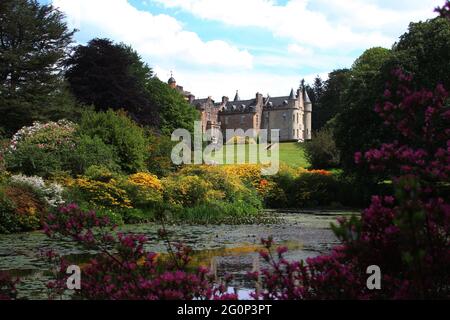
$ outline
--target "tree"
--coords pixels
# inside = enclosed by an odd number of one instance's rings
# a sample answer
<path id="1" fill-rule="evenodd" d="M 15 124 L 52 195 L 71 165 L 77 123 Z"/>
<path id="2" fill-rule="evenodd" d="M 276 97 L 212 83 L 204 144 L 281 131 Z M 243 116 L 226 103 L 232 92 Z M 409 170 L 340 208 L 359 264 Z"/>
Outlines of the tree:
<path id="1" fill-rule="evenodd" d="M 141 115 L 144 111 L 150 114 L 141 121 L 151 125 L 156 118 L 150 107 L 150 102 L 146 93 L 146 86 L 152 76 L 152 71 L 136 52 L 130 47 L 123 44 L 115 44 L 109 39 L 93 39 L 86 45 L 81 45 L 76 48 L 73 54 L 67 62 L 68 69 L 65 76 L 75 97 L 83 104 L 95 106 L 96 110 L 100 111 L 124 109 L 129 112 L 131 116 L 139 120 Z"/>
<path id="2" fill-rule="evenodd" d="M 336 122 L 335 135 L 337 146 L 341 153 L 342 164 L 348 173 L 357 172 L 362 177 L 369 177 L 370 173 L 362 168 L 356 170 L 352 154 L 358 150 L 366 150 L 374 147 L 388 138 L 395 137 L 397 133 L 383 126 L 381 121 L 372 108 L 382 97 L 384 90 L 384 84 L 396 82 L 391 71 L 396 68 L 400 68 L 407 72 L 415 75 L 410 85 L 416 90 L 423 88 L 431 89 L 438 83 L 450 87 L 450 28 L 450 20 L 439 17 L 425 22 L 411 23 L 408 30 L 393 47 L 391 51 L 380 48 L 372 49 L 363 54 L 354 64 L 351 71 L 351 79 L 346 95 L 345 108 L 339 115 Z"/>
<path id="3" fill-rule="evenodd" d="M 423 22 L 411 23 L 407 32 L 401 36 L 399 42 L 394 45 L 393 50 L 393 54 L 385 65 L 383 73 L 390 77 L 390 71 L 394 68 L 400 68 L 415 75 L 413 84 L 416 89 L 425 88 L 433 88 L 438 82 L 449 88 L 450 86 L 450 48 L 450 20 L 439 17 Z"/>
<path id="4" fill-rule="evenodd" d="M 199 119 L 199 113 L 193 106 L 189 104 L 179 92 L 173 89 L 163 82 L 156 78 L 152 78 L 147 87 L 148 94 L 153 108 L 157 113 L 159 117 L 159 128 L 162 133 L 166 135 L 171 135 L 174 130 L 179 128 L 183 128 L 193 132 L 194 121 Z"/>
<path id="5" fill-rule="evenodd" d="M 345 94 L 347 89 L 348 89 L 350 77 L 350 69 L 340 69 L 334 71 L 329 74 L 329 79 L 325 82 L 322 94 L 316 108 L 317 112 L 316 126 L 317 130 L 321 129 L 341 111 L 345 108 Z"/>
<path id="6" fill-rule="evenodd" d="M 1 0 L 0 5 L 0 111 L 2 115 L 0 125 L 9 135 L 22 126 L 31 124 L 32 120 L 42 120 L 50 118 L 56 113 L 63 114 L 69 113 L 74 104 L 64 87 L 61 76 L 63 60 L 67 57 L 74 31 L 69 31 L 66 24 L 62 13 L 50 5 L 42 5 L 34 0 Z"/>
<path id="7" fill-rule="evenodd" d="M 388 130 L 382 127 L 382 122 L 374 110 L 374 106 L 384 91 L 384 76 L 382 72 L 382 67 L 391 54 L 390 50 L 382 48 L 373 48 L 365 51 L 355 62 L 349 74 L 348 83 L 342 103 L 342 108 L 336 118 L 334 132 L 336 144 L 340 152 L 342 165 L 348 174 L 358 174 L 364 178 L 366 185 L 368 180 L 373 180 L 366 171 L 355 166 L 353 155 L 357 150 L 367 150 L 376 146 L 385 138 L 389 135 Z"/>

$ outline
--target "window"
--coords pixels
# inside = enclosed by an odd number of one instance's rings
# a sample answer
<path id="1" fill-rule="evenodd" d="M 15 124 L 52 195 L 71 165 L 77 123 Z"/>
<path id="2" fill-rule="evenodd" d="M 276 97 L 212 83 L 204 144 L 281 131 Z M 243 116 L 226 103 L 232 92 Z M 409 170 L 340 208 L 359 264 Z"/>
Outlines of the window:
<path id="1" fill-rule="evenodd" d="M 256 118 L 256 127 L 259 127 L 259 116 L 257 113 Z"/>
<path id="2" fill-rule="evenodd" d="M 207 115 L 207 120 L 210 121 L 211 121 L 211 112 L 208 112 Z"/>
<path id="3" fill-rule="evenodd" d="M 245 115 L 241 116 L 241 122 L 239 123 L 244 124 L 245 120 Z"/>
<path id="4" fill-rule="evenodd" d="M 229 123 L 229 118 L 227 115 L 225 118 L 225 124 L 228 125 Z"/>
<path id="5" fill-rule="evenodd" d="M 295 130 L 293 130 L 293 137 L 295 137 Z"/>
<path id="6" fill-rule="evenodd" d="M 286 122 L 287 118 L 287 114 L 285 113 L 283 113 L 283 121 Z"/>

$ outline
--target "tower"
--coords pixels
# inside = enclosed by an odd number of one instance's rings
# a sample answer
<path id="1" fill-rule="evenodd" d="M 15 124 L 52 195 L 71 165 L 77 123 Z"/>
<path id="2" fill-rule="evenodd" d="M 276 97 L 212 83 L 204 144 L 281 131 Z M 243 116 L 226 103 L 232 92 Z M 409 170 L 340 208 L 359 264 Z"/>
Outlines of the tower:
<path id="1" fill-rule="evenodd" d="M 168 81 L 169 86 L 173 89 L 176 89 L 177 85 L 176 81 L 173 76 L 173 74 L 171 71 L 171 76 L 169 80 Z"/>
<path id="2" fill-rule="evenodd" d="M 305 87 L 303 87 L 304 95 L 303 94 L 304 100 L 304 130 L 305 128 L 304 135 L 304 139 L 307 140 L 311 140 L 312 138 L 312 104 Z"/>

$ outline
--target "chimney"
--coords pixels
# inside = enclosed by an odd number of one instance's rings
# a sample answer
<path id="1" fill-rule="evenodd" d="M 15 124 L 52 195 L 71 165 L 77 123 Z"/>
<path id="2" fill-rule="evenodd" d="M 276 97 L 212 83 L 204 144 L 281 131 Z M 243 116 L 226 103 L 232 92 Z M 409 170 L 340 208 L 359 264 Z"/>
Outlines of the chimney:
<path id="1" fill-rule="evenodd" d="M 227 104 L 229 102 L 229 98 L 227 96 L 223 96 L 222 99 L 222 104 Z"/>

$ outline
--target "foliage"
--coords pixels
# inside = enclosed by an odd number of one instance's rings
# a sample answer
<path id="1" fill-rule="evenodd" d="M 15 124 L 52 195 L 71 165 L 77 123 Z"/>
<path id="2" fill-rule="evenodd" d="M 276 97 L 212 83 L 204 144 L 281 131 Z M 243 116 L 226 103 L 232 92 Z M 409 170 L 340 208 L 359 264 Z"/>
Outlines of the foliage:
<path id="1" fill-rule="evenodd" d="M 189 104 L 179 92 L 173 89 L 157 78 L 152 78 L 147 85 L 147 90 L 153 109 L 158 116 L 159 128 L 162 134 L 166 136 L 170 136 L 174 130 L 182 128 L 193 132 L 194 121 L 199 120 L 200 116 L 198 111 Z"/>
<path id="2" fill-rule="evenodd" d="M 80 177 L 69 182 L 69 186 L 75 194 L 77 194 L 79 198 L 85 201 L 95 208 L 106 209 L 115 209 L 132 208 L 132 204 L 126 191 L 121 186 L 117 180 L 113 178 L 107 181 L 94 180 L 86 177 Z"/>
<path id="3" fill-rule="evenodd" d="M 296 208 L 322 206 L 327 206 L 337 202 L 337 198 L 339 187 L 337 180 L 333 175 L 327 175 L 311 173 L 302 173 L 293 181 L 293 190 L 289 192 L 290 194 L 290 198 L 291 206 Z"/>
<path id="4" fill-rule="evenodd" d="M 0 234 L 11 233 L 20 231 L 20 227 L 16 216 L 15 205 L 7 195 L 3 186 L 0 186 Z"/>
<path id="5" fill-rule="evenodd" d="M 142 117 L 145 113 L 145 121 L 139 123 L 150 125 L 157 125 L 153 120 L 157 118 L 150 105 L 150 101 L 146 92 L 146 86 L 152 75 L 152 70 L 144 63 L 139 55 L 130 47 L 123 44 L 115 44 L 109 39 L 93 39 L 86 45 L 80 45 L 76 47 L 72 56 L 66 62 L 68 69 L 65 75 L 71 89 L 78 101 L 88 105 L 94 105 L 97 111 L 117 110 L 122 109 L 127 110 L 135 119 L 144 120 Z"/>
<path id="6" fill-rule="evenodd" d="M 116 112 L 109 110 L 105 112 L 84 111 L 79 126 L 79 132 L 94 139 L 96 137 L 102 140 L 104 144 L 110 146 L 117 155 L 122 170 L 127 173 L 133 173 L 141 171 L 145 168 L 145 160 L 147 157 L 147 143 L 144 130 L 122 112 Z"/>
<path id="7" fill-rule="evenodd" d="M 127 189 L 131 199 L 133 206 L 141 208 L 153 208 L 157 207 L 162 203 L 163 197 L 163 187 L 161 182 L 155 175 L 148 173 L 142 172 L 129 176 L 127 183 L 128 184 Z"/>
<path id="8" fill-rule="evenodd" d="M 450 58 L 450 20 L 439 17 L 422 22 L 411 23 L 407 33 L 403 34 L 393 48 L 393 54 L 382 70 L 386 76 L 386 80 L 390 80 L 390 71 L 394 68 L 400 68 L 415 75 L 411 84 L 415 90 L 423 87 L 432 90 L 435 85 L 440 83 L 446 87 L 450 87 L 450 79 L 448 61 Z"/>
<path id="9" fill-rule="evenodd" d="M 148 155 L 146 161 L 146 166 L 148 171 L 153 173 L 160 177 L 163 177 L 168 175 L 172 172 L 176 170 L 176 166 L 173 163 L 171 157 L 172 150 L 175 144 L 168 136 L 159 135 L 153 132 L 149 132 L 148 135 Z"/>
<path id="10" fill-rule="evenodd" d="M 339 107 L 341 111 L 336 118 L 333 132 L 336 144 L 340 154 L 341 163 L 347 174 L 356 175 L 362 178 L 368 186 L 373 181 L 381 180 L 385 177 L 375 177 L 363 168 L 356 168 L 353 159 L 353 155 L 356 151 L 361 150 L 369 149 L 377 145 L 392 133 L 382 127 L 382 122 L 376 114 L 373 107 L 383 91 L 385 81 L 382 69 L 383 64 L 388 60 L 391 54 L 390 50 L 379 48 L 373 48 L 368 50 L 360 57 L 355 62 L 350 72 L 350 77 L 349 84 L 345 91 L 345 95 L 343 105 Z"/>
<path id="11" fill-rule="evenodd" d="M 448 184 L 450 172 L 450 109 L 448 103 L 448 94 L 440 84 L 434 91 L 412 89 L 412 77 L 396 69 L 393 74 L 397 79 L 396 90 L 392 90 L 392 84 L 388 84 L 384 104 L 377 107 L 377 111 L 386 124 L 399 131 L 401 139 L 392 143 L 386 143 L 377 149 L 372 149 L 363 154 L 359 152 L 354 155 L 357 163 L 366 162 L 372 170 L 386 170 L 392 178 L 396 194 L 388 196 L 374 196 L 371 205 L 363 212 L 362 219 L 341 219 L 333 229 L 344 245 L 334 248 L 331 254 L 307 260 L 307 264 L 287 261 L 284 257 L 285 248 L 280 248 L 278 260 L 266 252 L 262 254 L 272 267 L 263 271 L 263 290 L 255 295 L 267 299 L 448 299 L 450 295 L 450 275 L 448 267 L 450 260 L 450 205 L 448 201 Z M 372 265 L 379 266 L 382 272 L 382 290 L 369 290 L 366 285 L 367 267 Z"/>
<path id="12" fill-rule="evenodd" d="M 397 81 L 391 72 L 395 68 L 402 68 L 407 72 L 416 74 L 411 83 L 411 89 L 418 90 L 425 88 L 432 90 L 436 84 L 441 83 L 446 87 L 450 87 L 449 69 L 450 35 L 450 20 L 439 17 L 422 22 L 410 24 L 408 32 L 401 36 L 389 55 L 380 54 L 378 59 L 362 59 L 368 61 L 361 66 L 353 66 L 352 71 L 352 78 L 346 92 L 343 111 L 337 116 L 335 135 L 337 146 L 341 153 L 342 164 L 348 174 L 356 175 L 361 185 L 370 186 L 375 192 L 377 183 L 386 179 L 386 175 L 381 172 L 372 172 L 365 166 L 354 167 L 353 154 L 359 150 L 367 150 L 373 148 L 390 139 L 395 140 L 398 132 L 382 125 L 382 120 L 373 110 L 373 106 L 383 99 L 382 94 L 386 82 L 393 84 Z"/>
<path id="13" fill-rule="evenodd" d="M 63 188 L 60 184 L 56 183 L 47 183 L 40 177 L 32 176 L 34 177 L 29 177 L 22 175 L 15 175 L 10 177 L 10 185 L 21 186 L 26 186 L 32 189 L 34 193 L 38 195 L 45 200 L 46 204 L 50 207 L 58 207 L 64 204 L 63 195 Z"/>
<path id="14" fill-rule="evenodd" d="M 450 1 L 448 0 L 446 0 L 446 3 L 441 7 L 436 8 L 436 10 L 435 11 L 439 13 L 441 17 L 445 18 L 450 19 Z"/>
<path id="15" fill-rule="evenodd" d="M 97 136 L 92 137 L 79 132 L 75 140 L 75 147 L 71 154 L 68 157 L 67 163 L 63 169 L 67 170 L 74 175 L 79 174 L 84 174 L 89 167 L 100 165 L 114 171 L 120 171 L 119 159 L 114 147 L 103 142 L 103 140 Z"/>
<path id="16" fill-rule="evenodd" d="M 68 53 L 74 32 L 68 30 L 63 14 L 51 5 L 42 4 L 34 0 L 5 0 L 0 2 L 0 37 L 2 41 L 0 52 L 0 107 L 1 114 L 0 125 L 10 135 L 21 127 L 27 125 L 38 119 L 45 120 L 51 119 L 56 115 L 63 117 L 73 112 L 74 103 L 66 91 L 60 75 L 62 70 L 61 65 Z"/>
<path id="17" fill-rule="evenodd" d="M 164 191 L 164 198 L 166 203 L 170 204 L 175 215 L 183 220 L 190 220 L 190 217 L 200 217 L 200 222 L 209 221 L 222 221 L 227 217 L 238 217 L 243 218 L 254 215 L 261 210 L 262 205 L 261 198 L 254 186 L 249 182 L 243 182 L 237 172 L 244 173 L 244 170 L 226 166 L 222 167 L 202 165 L 203 166 L 188 166 L 162 180 Z"/>
<path id="18" fill-rule="evenodd" d="M 31 231 L 39 229 L 42 225 L 44 217 L 47 213 L 47 207 L 45 202 L 35 193 L 33 189 L 25 185 L 9 185 L 11 186 L 2 187 L 0 194 L 0 210 L 1 214 L 0 229 L 0 233 L 6 233 L 24 231 Z"/>
<path id="19" fill-rule="evenodd" d="M 304 144 L 305 152 L 306 157 L 310 164 L 312 168 L 319 169 L 330 168 L 334 168 L 338 167 L 340 159 L 339 156 L 339 151 L 337 150 L 332 131 L 325 128 L 315 134 L 312 140 Z"/>
<path id="20" fill-rule="evenodd" d="M 92 300 L 176 300 L 236 299 L 235 294 L 226 294 L 226 284 L 214 284 L 208 270 L 204 266 L 194 270 L 190 265 L 190 257 L 191 249 L 180 244 L 173 247 L 167 239 L 167 233 L 163 228 L 159 233 L 160 237 L 167 242 L 168 253 L 168 259 L 162 259 L 158 254 L 146 251 L 144 247 L 148 240 L 144 235 L 125 235 L 115 232 L 106 219 L 99 219 L 94 212 L 84 212 L 75 205 L 70 205 L 61 209 L 57 215 L 50 215 L 46 227 L 46 234 L 52 238 L 70 238 L 87 249 L 96 249 L 101 252 L 83 268 L 82 289 L 75 292 L 74 298 Z M 68 277 L 65 272 L 68 262 L 61 260 L 51 251 L 47 255 L 50 261 L 56 261 L 59 265 L 56 281 L 52 281 L 47 285 L 57 297 L 67 290 L 66 282 Z"/>
<path id="21" fill-rule="evenodd" d="M 7 169 L 13 172 L 22 173 L 29 176 L 36 175 L 44 177 L 48 177 L 54 172 L 63 170 L 66 166 L 67 160 L 73 152 L 75 145 L 75 135 L 76 125 L 71 122 L 65 120 L 61 120 L 57 122 L 49 122 L 45 123 L 35 122 L 31 127 L 24 127 L 17 132 L 11 139 L 9 147 L 4 153 Z"/>
<path id="22" fill-rule="evenodd" d="M 313 102 L 313 131 L 319 131 L 345 107 L 345 94 L 349 84 L 351 74 L 349 69 L 338 69 L 328 74 L 328 80 L 322 84 L 316 80 L 312 91 L 315 93 L 315 98 Z"/>

